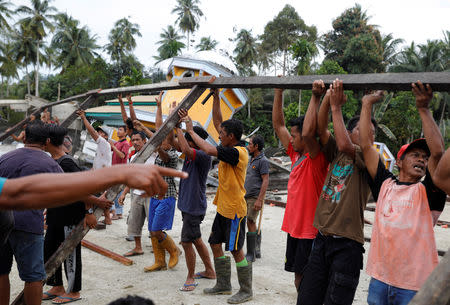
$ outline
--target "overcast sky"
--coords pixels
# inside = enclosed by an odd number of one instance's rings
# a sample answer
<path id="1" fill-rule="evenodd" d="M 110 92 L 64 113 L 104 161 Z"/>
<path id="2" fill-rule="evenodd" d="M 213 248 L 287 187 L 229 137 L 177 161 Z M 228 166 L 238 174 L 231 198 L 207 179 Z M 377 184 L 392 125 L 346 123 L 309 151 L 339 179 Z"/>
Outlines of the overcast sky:
<path id="1" fill-rule="evenodd" d="M 238 30 L 242 28 L 251 29 L 254 35 L 262 34 L 265 24 L 274 18 L 285 5 L 289 4 L 293 6 L 307 25 L 316 25 L 320 35 L 332 29 L 331 22 L 346 9 L 352 7 L 357 2 L 348 0 L 330 1 L 313 1 L 245 0 L 202 0 L 199 6 L 205 15 L 200 20 L 200 29 L 193 35 L 197 42 L 204 36 L 210 36 L 219 42 L 218 49 L 226 49 L 231 53 L 234 45 L 227 39 L 235 37 L 233 27 Z M 50 3 L 62 12 L 66 12 L 80 21 L 82 25 L 87 25 L 92 34 L 96 34 L 98 38 L 98 44 L 102 46 L 108 42 L 108 35 L 115 21 L 124 17 L 128 17 L 131 22 L 139 24 L 142 37 L 137 38 L 137 47 L 134 53 L 146 67 L 152 66 L 154 61 L 152 56 L 157 55 L 159 35 L 168 25 L 173 25 L 176 19 L 176 15 L 170 13 L 176 4 L 175 0 L 156 1 L 152 0 L 55 0 Z M 423 43 L 430 39 L 443 39 L 443 30 L 450 30 L 450 0 L 407 1 L 383 0 L 361 0 L 357 1 L 371 18 L 369 23 L 378 25 L 381 33 L 393 33 L 395 38 L 403 38 L 409 45 L 413 40 L 417 43 Z M 11 0 L 16 5 L 24 4 L 30 6 L 30 0 Z"/>

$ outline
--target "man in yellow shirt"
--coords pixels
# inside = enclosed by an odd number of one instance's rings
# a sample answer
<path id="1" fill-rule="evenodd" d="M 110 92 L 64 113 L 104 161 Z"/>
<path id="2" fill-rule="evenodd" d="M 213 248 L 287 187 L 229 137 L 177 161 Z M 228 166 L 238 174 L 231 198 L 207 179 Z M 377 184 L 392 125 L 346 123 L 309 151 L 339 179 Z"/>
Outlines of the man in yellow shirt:
<path id="1" fill-rule="evenodd" d="M 225 255 L 221 244 L 225 242 L 225 250 L 231 252 L 235 260 L 240 287 L 240 291 L 227 300 L 228 303 L 235 304 L 242 303 L 252 299 L 252 270 L 251 263 L 247 262 L 242 249 L 245 239 L 245 227 L 247 207 L 244 197 L 245 191 L 244 185 L 248 160 L 248 154 L 246 148 L 240 145 L 240 140 L 243 130 L 242 124 L 239 120 L 231 119 L 222 122 L 222 115 L 220 109 L 219 91 L 216 89 L 214 93 L 213 108 L 213 123 L 218 132 L 221 144 L 216 147 L 203 140 L 194 132 L 191 120 L 187 116 L 186 129 L 197 146 L 209 155 L 219 158 L 219 186 L 213 203 L 217 206 L 217 213 L 213 224 L 209 242 L 213 253 L 217 279 L 216 286 L 204 290 L 204 294 L 231 294 L 232 290 L 230 281 L 231 273 L 231 259 Z M 187 112 L 182 109 L 179 113 L 181 117 L 186 117 Z"/>

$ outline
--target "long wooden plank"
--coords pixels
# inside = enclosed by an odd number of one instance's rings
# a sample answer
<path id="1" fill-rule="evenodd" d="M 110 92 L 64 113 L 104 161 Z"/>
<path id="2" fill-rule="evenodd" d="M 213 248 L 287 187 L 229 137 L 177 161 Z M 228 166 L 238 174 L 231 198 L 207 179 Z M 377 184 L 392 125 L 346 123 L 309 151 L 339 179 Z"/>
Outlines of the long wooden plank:
<path id="1" fill-rule="evenodd" d="M 262 76 L 248 77 L 218 77 L 212 84 L 206 85 L 211 88 L 273 88 L 296 89 L 310 89 L 314 80 L 321 79 L 328 85 L 332 83 L 336 78 L 343 80 L 344 84 L 344 89 L 351 90 L 378 90 L 401 91 L 411 91 L 411 83 L 421 80 L 424 83 L 429 83 L 434 91 L 442 91 L 446 92 L 450 91 L 450 72 L 425 72 L 421 73 L 384 73 L 362 74 L 320 75 L 293 76 L 279 77 Z M 180 86 L 187 85 L 205 85 L 209 77 L 192 77 L 190 78 L 184 78 L 179 80 Z"/>
<path id="2" fill-rule="evenodd" d="M 81 240 L 81 245 L 89 249 L 102 255 L 110 258 L 124 265 L 128 266 L 133 264 L 132 260 L 128 258 L 111 251 L 86 240 Z"/>
<path id="3" fill-rule="evenodd" d="M 144 163 L 148 158 L 156 149 L 173 129 L 180 119 L 178 115 L 178 109 L 184 109 L 188 110 L 195 103 L 205 90 L 205 88 L 194 86 L 178 106 L 168 117 L 161 127 L 157 130 L 153 136 L 141 150 L 139 154 L 135 157 L 134 162 L 139 163 Z M 89 227 L 84 228 L 83 223 L 80 222 L 52 256 L 46 263 L 46 271 L 48 276 L 51 276 L 76 246 L 82 240 L 89 230 Z M 114 200 L 123 188 L 120 184 L 108 189 L 106 197 L 110 200 Z M 16 299 L 13 304 L 16 305 L 23 304 L 23 297 L 22 292 Z M 94 214 L 98 220 L 103 214 L 103 209 L 95 209 Z"/>
<path id="4" fill-rule="evenodd" d="M 27 117 L 12 127 L 12 128 L 0 135 L 0 141 L 2 141 L 21 128 L 30 121 L 30 116 L 33 115 L 37 117 L 45 109 L 47 108 L 51 109 L 52 107 L 72 101 L 77 100 L 75 99 L 83 98 L 88 96 L 95 95 L 100 91 L 98 90 L 92 90 L 85 93 L 67 98 L 62 100 L 51 103 L 50 103 L 39 108 L 34 111 Z"/>
<path id="5" fill-rule="evenodd" d="M 436 268 L 435 268 L 421 288 L 408 305 L 446 305 L 450 304 L 450 249 L 449 249 Z"/>

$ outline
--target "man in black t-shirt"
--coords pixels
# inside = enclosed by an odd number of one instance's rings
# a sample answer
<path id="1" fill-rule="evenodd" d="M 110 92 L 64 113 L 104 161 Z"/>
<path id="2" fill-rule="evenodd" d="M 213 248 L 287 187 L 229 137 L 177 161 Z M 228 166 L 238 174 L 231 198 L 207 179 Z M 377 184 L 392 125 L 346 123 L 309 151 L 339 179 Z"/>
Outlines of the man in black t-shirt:
<path id="1" fill-rule="evenodd" d="M 46 221 L 48 225 L 44 242 L 44 258 L 46 262 L 64 241 L 73 229 L 84 219 L 87 225 L 92 228 L 96 226 L 96 218 L 88 209 L 94 204 L 102 206 L 108 205 L 107 201 L 98 199 L 92 196 L 90 196 L 82 201 L 78 201 L 68 205 L 60 207 L 48 209 Z M 62 278 L 62 271 L 60 266 L 56 271 L 54 275 L 47 280 L 47 284 L 54 287 L 43 293 L 42 300 L 54 299 L 55 302 L 63 303 L 80 299 L 82 262 L 81 261 L 81 244 L 78 244 L 74 250 L 67 258 L 64 263 L 68 287 L 67 291 L 64 290 Z M 71 156 L 66 154 L 63 147 L 64 139 L 67 133 L 67 129 L 57 125 L 49 125 L 49 140 L 46 146 L 46 150 L 51 154 L 53 159 L 58 163 L 64 172 L 80 172 L 82 170 Z"/>

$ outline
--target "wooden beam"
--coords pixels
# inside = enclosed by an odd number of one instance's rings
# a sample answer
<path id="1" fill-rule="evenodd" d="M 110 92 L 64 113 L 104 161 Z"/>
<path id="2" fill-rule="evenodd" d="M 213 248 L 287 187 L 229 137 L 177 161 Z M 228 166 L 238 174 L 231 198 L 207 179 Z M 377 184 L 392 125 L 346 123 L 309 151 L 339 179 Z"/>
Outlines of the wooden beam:
<path id="1" fill-rule="evenodd" d="M 328 85 L 332 83 L 336 78 L 343 80 L 345 90 L 378 90 L 401 91 L 411 91 L 411 83 L 421 80 L 424 83 L 429 83 L 434 91 L 441 91 L 446 92 L 450 91 L 450 72 L 424 72 L 422 73 L 384 73 L 362 74 L 321 75 L 291 76 L 280 77 L 270 76 L 240 77 L 241 76 L 231 77 L 219 77 L 211 84 L 207 84 L 208 77 L 194 77 L 179 79 L 180 86 L 191 85 L 196 85 L 206 86 L 210 88 L 273 88 L 296 89 L 310 89 L 314 80 L 321 79 Z"/>
<path id="2" fill-rule="evenodd" d="M 4 133 L 0 135 L 0 141 L 2 141 L 21 128 L 30 121 L 30 117 L 31 115 L 38 116 L 44 109 L 49 108 L 72 101 L 76 100 L 77 99 L 98 94 L 99 90 L 97 88 L 96 90 L 92 90 L 87 92 L 86 93 L 74 96 L 58 101 L 44 105 L 33 112 L 27 117 L 12 127 L 9 131 L 5 131 Z"/>
<path id="3" fill-rule="evenodd" d="M 205 90 L 205 88 L 194 86 L 178 106 L 167 118 L 161 127 L 155 132 L 153 136 L 146 144 L 137 155 L 133 161 L 136 163 L 144 163 L 173 129 L 180 119 L 178 115 L 178 109 L 184 109 L 188 110 L 195 103 Z M 54 254 L 50 258 L 45 265 L 46 272 L 48 277 L 54 274 L 55 271 L 73 250 L 82 240 L 89 230 L 89 227 L 84 228 L 83 221 L 82 221 L 73 229 L 71 233 L 64 241 Z M 106 197 L 110 200 L 114 200 L 123 188 L 120 184 L 108 189 Z M 23 298 L 21 293 L 12 304 L 16 305 L 23 304 Z M 103 215 L 103 210 L 98 208 L 93 212 L 97 219 Z"/>
<path id="4" fill-rule="evenodd" d="M 449 249 L 436 268 L 435 268 L 421 288 L 408 305 L 446 305 L 450 304 L 450 249 Z"/>
<path id="5" fill-rule="evenodd" d="M 110 258 L 123 264 L 128 266 L 133 264 L 132 260 L 128 258 L 111 251 L 95 244 L 86 240 L 81 240 L 81 245 L 89 249 L 102 255 Z"/>
<path id="6" fill-rule="evenodd" d="M 85 110 L 90 107 L 90 105 L 94 103 L 96 99 L 94 95 L 90 95 L 80 104 L 79 104 L 78 108 L 81 109 Z M 68 128 L 70 124 L 78 118 L 78 117 L 76 113 L 77 109 L 71 113 L 63 122 L 61 122 L 60 126 Z"/>

